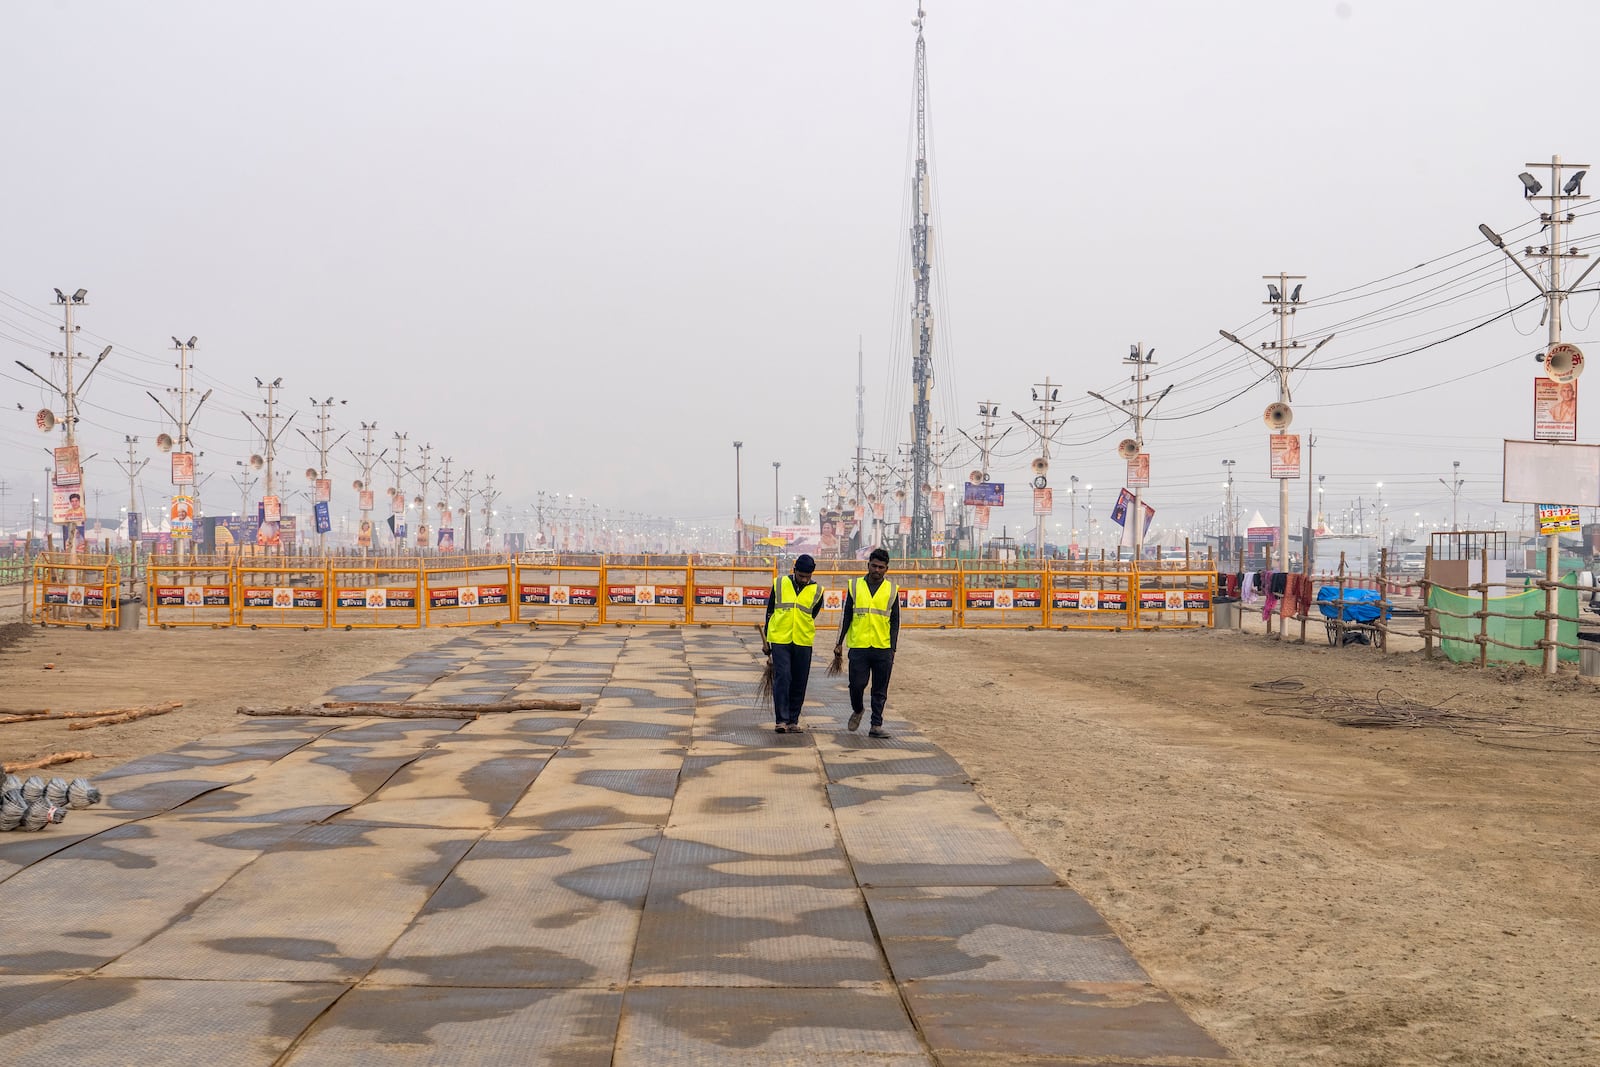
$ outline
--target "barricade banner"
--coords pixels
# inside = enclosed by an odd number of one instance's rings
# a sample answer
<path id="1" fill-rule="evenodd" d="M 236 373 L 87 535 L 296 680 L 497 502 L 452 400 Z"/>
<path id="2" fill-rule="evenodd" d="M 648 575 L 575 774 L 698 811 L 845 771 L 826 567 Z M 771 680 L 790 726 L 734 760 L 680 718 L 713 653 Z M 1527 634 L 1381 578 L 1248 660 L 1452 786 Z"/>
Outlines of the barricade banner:
<path id="1" fill-rule="evenodd" d="M 1165 569 L 1141 566 L 1132 573 L 1131 581 L 1137 592 L 1137 609 L 1133 614 L 1132 624 L 1141 629 L 1210 627 L 1213 622 L 1213 605 L 1216 577 L 1214 571 Z"/>

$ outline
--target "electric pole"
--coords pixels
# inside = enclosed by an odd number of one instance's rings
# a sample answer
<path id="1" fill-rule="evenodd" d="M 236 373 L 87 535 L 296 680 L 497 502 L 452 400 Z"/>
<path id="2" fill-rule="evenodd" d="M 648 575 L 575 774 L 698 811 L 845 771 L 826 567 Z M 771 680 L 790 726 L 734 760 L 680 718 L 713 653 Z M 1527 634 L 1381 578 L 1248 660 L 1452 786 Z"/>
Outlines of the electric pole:
<path id="1" fill-rule="evenodd" d="M 472 551 L 472 538 L 471 505 L 472 494 L 471 485 L 474 473 L 471 469 L 463 472 L 462 478 L 458 480 L 461 490 L 461 507 L 463 531 L 463 551 L 468 552 Z"/>
<path id="2" fill-rule="evenodd" d="M 1236 524 L 1234 500 L 1234 478 L 1233 469 L 1237 461 L 1226 459 L 1221 462 L 1227 468 L 1225 524 L 1226 550 L 1223 554 L 1223 562 L 1231 565 L 1227 568 L 1232 573 L 1240 570 L 1235 549 L 1236 543 Z"/>
<path id="3" fill-rule="evenodd" d="M 1288 359 L 1294 351 L 1304 347 L 1302 343 L 1289 340 L 1289 319 L 1297 311 L 1305 277 L 1281 273 L 1277 275 L 1263 276 L 1267 284 L 1268 298 L 1264 303 L 1278 319 L 1278 341 L 1268 341 L 1263 347 L 1278 354 L 1276 360 L 1269 358 L 1226 331 L 1218 331 L 1221 336 L 1245 349 L 1271 367 L 1277 379 L 1279 396 L 1277 407 L 1269 409 L 1267 421 L 1279 437 L 1286 437 L 1292 414 L 1289 409 L 1291 397 L 1289 374 L 1301 366 L 1335 335 L 1330 334 L 1319 342 L 1291 366 Z M 1287 475 L 1279 479 L 1279 516 L 1277 569 L 1285 574 L 1288 570 L 1288 494 Z M 1286 617 L 1279 613 L 1278 636 L 1282 640 L 1286 627 Z M 1292 280 L 1298 282 L 1291 292 L 1287 283 Z"/>
<path id="4" fill-rule="evenodd" d="M 781 466 L 781 462 L 775 460 L 772 464 L 774 471 L 774 498 L 775 512 L 774 527 L 782 525 L 781 506 L 779 496 L 779 470 Z"/>
<path id="5" fill-rule="evenodd" d="M 1524 258 L 1546 261 L 1549 281 L 1541 282 L 1505 245 L 1504 240 L 1484 223 L 1478 227 L 1484 237 L 1506 254 L 1545 297 L 1549 349 L 1538 357 L 1542 362 L 1561 341 L 1563 301 L 1600 263 L 1597 259 L 1569 285 L 1562 287 L 1561 264 L 1564 259 L 1579 260 L 1589 257 L 1563 245 L 1564 227 L 1575 221 L 1575 216 L 1569 209 L 1571 204 L 1590 199 L 1580 191 L 1589 164 L 1563 163 L 1559 155 L 1553 155 L 1549 163 L 1527 163 L 1525 167 L 1550 170 L 1551 192 L 1541 196 L 1542 184 L 1528 171 L 1519 174 L 1526 201 L 1549 201 L 1549 211 L 1540 211 L 1540 219 L 1549 230 L 1549 244 L 1524 249 Z M 1558 661 L 1559 571 L 1559 533 L 1551 533 L 1546 543 L 1546 614 L 1542 669 L 1546 675 L 1556 674 Z M 1578 371 L 1575 367 L 1569 379 L 1575 385 Z M 1563 172 L 1571 173 L 1563 184 Z"/>
<path id="6" fill-rule="evenodd" d="M 432 448 L 431 443 L 422 445 L 419 449 L 421 461 L 417 469 L 420 473 L 420 487 L 417 502 L 420 508 L 417 545 L 425 553 L 431 549 L 431 532 L 428 520 L 430 509 L 428 498 L 430 461 Z"/>
<path id="7" fill-rule="evenodd" d="M 392 488 L 389 494 L 391 502 L 391 516 L 398 514 L 399 519 L 395 526 L 394 532 L 397 553 L 405 547 L 404 540 L 406 508 L 407 502 L 404 496 L 403 483 L 405 445 L 408 438 L 408 433 L 395 432 L 393 436 L 396 449 L 396 459 L 391 466 Z M 394 504 L 398 500 L 398 511 Z"/>
<path id="8" fill-rule="evenodd" d="M 316 492 L 313 503 L 325 503 L 331 520 L 331 482 L 329 478 L 328 457 L 330 447 L 337 445 L 347 434 L 343 434 L 330 445 L 329 441 L 331 408 L 336 402 L 332 396 L 321 402 L 312 396 L 309 403 L 317 411 L 318 423 L 317 438 L 314 442 L 304 431 L 297 431 L 317 452 L 319 457 L 318 476 L 315 480 Z M 326 533 L 318 526 L 317 533 L 319 554 L 326 554 Z M 321 498 L 324 491 L 328 493 L 327 501 Z M 312 513 L 315 517 L 315 506 Z"/>
<path id="9" fill-rule="evenodd" d="M 999 417 L 998 403 L 993 401 L 979 401 L 979 414 L 983 421 L 979 438 L 974 438 L 964 430 L 959 431 L 979 449 L 979 468 L 969 476 L 973 482 L 985 483 L 989 481 L 993 447 L 1011 431 L 1009 426 L 996 437 L 994 431 L 995 419 Z M 975 512 L 973 526 L 975 540 L 981 543 L 983 538 L 977 531 L 988 527 L 987 517 L 981 524 L 977 521 L 977 514 L 987 515 L 987 506 L 983 512 Z"/>
<path id="10" fill-rule="evenodd" d="M 58 358 L 63 360 L 65 372 L 65 389 L 19 360 L 15 361 L 17 365 L 42 382 L 63 399 L 65 404 L 63 423 L 66 448 L 76 449 L 77 396 L 113 348 L 106 345 L 80 383 L 75 381 L 74 363 L 78 356 L 75 350 L 75 337 L 80 327 L 74 323 L 74 309 L 85 305 L 86 289 L 79 288 L 70 297 L 56 287 L 56 302 L 63 308 L 64 324 L 61 328 L 64 336 L 63 351 L 50 353 L 52 362 Z M 54 472 L 47 479 L 47 500 L 53 508 L 53 497 L 48 494 L 56 490 L 76 490 L 83 500 L 82 467 L 75 457 L 69 454 L 72 469 L 62 470 L 56 463 Z M 77 539 L 73 530 L 81 524 L 70 519 L 64 526 L 65 549 L 70 553 L 76 551 Z M 47 424 L 41 423 L 42 428 L 49 428 Z M 60 454 L 52 452 L 53 459 Z"/>
<path id="11" fill-rule="evenodd" d="M 1131 378 L 1136 389 L 1133 401 L 1124 400 L 1119 405 L 1130 410 L 1134 429 L 1132 455 L 1123 454 L 1123 458 L 1132 462 L 1144 454 L 1143 423 L 1148 414 L 1172 390 L 1170 385 L 1150 400 L 1147 411 L 1143 385 L 1149 380 L 1149 368 L 1153 367 L 1154 348 L 1146 352 L 1140 343 L 1130 345 L 1129 355 L 1122 361 L 1136 368 Z M 1142 486 L 1134 486 L 1131 513 L 1124 521 L 1132 524 L 1133 558 L 1136 564 L 1142 560 L 1144 525 L 1142 497 Z M 1089 395 L 1108 404 L 1112 402 L 1090 390 Z"/>
<path id="12" fill-rule="evenodd" d="M 134 530 L 134 522 L 137 517 L 136 483 L 138 476 L 148 463 L 148 459 L 138 461 L 136 454 L 137 437 L 124 435 L 128 453 L 126 465 L 119 460 L 114 460 L 128 478 L 129 503 L 128 508 L 128 533 L 130 550 L 129 567 L 130 589 L 137 569 L 139 546 L 139 539 Z"/>
<path id="13" fill-rule="evenodd" d="M 381 454 L 374 456 L 373 449 L 373 434 L 378 429 L 376 422 L 369 424 L 363 421 L 360 426 L 364 439 L 363 451 L 358 455 L 347 447 L 347 451 L 356 459 L 361 468 L 362 477 L 357 488 L 360 507 L 361 520 L 368 532 L 368 543 L 365 547 L 365 555 L 371 556 L 373 532 L 371 521 L 371 508 L 374 498 L 372 475 L 375 459 L 381 459 Z"/>
<path id="14" fill-rule="evenodd" d="M 857 550 L 866 546 L 865 533 L 868 514 L 864 478 L 864 430 L 865 426 L 864 411 L 864 352 L 861 339 L 858 334 L 858 381 L 856 389 L 857 408 L 856 417 L 856 434 L 857 442 L 854 459 L 854 479 L 855 491 L 852 515 Z"/>
<path id="15" fill-rule="evenodd" d="M 1059 385 L 1052 383 L 1047 374 L 1044 383 L 1034 383 L 1032 396 L 1038 407 L 1038 417 L 1031 420 L 1013 410 L 1012 415 L 1037 436 L 1040 447 L 1040 456 L 1033 462 L 1034 479 L 1032 484 L 1035 489 L 1047 488 L 1048 483 L 1047 472 L 1050 453 L 1050 443 L 1059 427 L 1064 426 L 1070 416 L 1058 419 L 1053 416 L 1059 400 Z M 1045 516 L 1041 514 L 1036 516 L 1036 527 L 1037 559 L 1043 559 Z"/>

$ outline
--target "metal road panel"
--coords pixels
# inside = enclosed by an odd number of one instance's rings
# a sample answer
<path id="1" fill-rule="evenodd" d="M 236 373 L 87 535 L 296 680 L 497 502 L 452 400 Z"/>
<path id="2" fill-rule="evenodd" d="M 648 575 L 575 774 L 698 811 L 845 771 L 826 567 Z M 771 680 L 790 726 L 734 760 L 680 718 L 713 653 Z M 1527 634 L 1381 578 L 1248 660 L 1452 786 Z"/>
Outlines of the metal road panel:
<path id="1" fill-rule="evenodd" d="M 918 793 L 914 801 L 888 796 L 852 805 L 842 804 L 837 795 L 850 787 L 833 785 L 827 787 L 834 801 L 838 827 L 861 885 L 1050 885 L 1056 881 L 1055 875 L 1022 847 L 1002 821 L 973 795 L 935 789 Z"/>
<path id="2" fill-rule="evenodd" d="M 602 830 L 565 833 L 498 831 L 484 838 L 457 866 L 404 935 L 388 951 L 369 979 L 377 984 L 496 987 L 611 987 L 626 984 L 658 835 L 654 830 Z"/>
<path id="3" fill-rule="evenodd" d="M 62 977 L 0 976 L 0 1033 L 9 1032 L 5 1020 L 9 1014 L 50 993 L 72 980 Z"/>
<path id="4" fill-rule="evenodd" d="M 663 826 L 669 817 L 682 759 L 682 752 L 635 745 L 619 749 L 615 747 L 577 747 L 561 750 L 549 761 L 523 797 L 502 820 L 502 826 L 551 829 L 577 829 Z"/>
<path id="5" fill-rule="evenodd" d="M 125 812 L 98 808 L 69 810 L 65 823 L 46 827 L 38 832 L 11 831 L 0 837 L 0 883 L 5 883 L 19 872 L 42 860 L 103 832 L 149 816 L 147 812 Z M 4 958 L 4 934 L 0 932 L 0 958 Z"/>
<path id="6" fill-rule="evenodd" d="M 527 745 L 562 747 L 569 743 L 572 733 L 585 717 L 579 712 L 510 712 L 485 716 L 467 723 L 444 744 L 462 744 L 475 738 L 507 740 Z"/>
<path id="7" fill-rule="evenodd" d="M 310 826 L 250 864 L 179 923 L 108 966 L 103 973 L 123 977 L 177 977 L 214 980 L 353 981 L 366 973 L 372 963 L 403 931 L 477 836 L 470 832 L 362 826 Z"/>
<path id="8" fill-rule="evenodd" d="M 441 742 L 439 747 L 427 751 L 395 773 L 391 779 L 363 801 L 331 820 L 338 823 L 352 822 L 420 826 L 490 829 L 516 804 L 548 760 L 553 750 L 516 745 L 479 746 L 464 748 Z"/>
<path id="9" fill-rule="evenodd" d="M 251 822 L 271 821 L 316 823 L 360 802 L 419 753 L 415 749 L 388 756 L 366 755 L 374 746 L 344 745 L 341 753 L 310 745 L 274 763 L 249 780 L 221 788 L 170 809 L 181 818 Z"/>
<path id="10" fill-rule="evenodd" d="M 633 966 L 633 983 L 648 986 L 753 986 L 818 987 L 864 986 L 890 981 L 857 890 L 774 885 L 666 890 L 652 886 L 640 928 Z"/>
<path id="11" fill-rule="evenodd" d="M 1117 1064 L 1162 1066 L 1178 1060 L 1189 1066 L 1207 1061 L 1232 1062 L 1226 1051 L 1194 1023 L 1166 994 L 1146 983 L 971 982 L 950 981 L 904 986 L 904 995 L 923 1034 L 943 1063 L 952 1063 L 959 1054 L 988 1057 L 981 1062 L 1033 1062 L 1026 1057 L 1101 1064 L 1114 1057 Z"/>
<path id="12" fill-rule="evenodd" d="M 854 889 L 855 879 L 836 833 L 830 827 L 757 826 L 740 819 L 720 822 L 702 822 L 687 826 L 674 825 L 660 845 L 651 879 L 652 887 L 669 890 L 719 886 L 792 885 L 839 889 Z"/>
<path id="13" fill-rule="evenodd" d="M 344 985 L 259 982 L 142 981 L 86 978 L 71 983 L 4 1016 L 6 1057 L 12 1062 L 69 1063 L 77 1067 L 126 1067 L 131 1064 L 226 1064 L 230 1067 L 266 1067 L 276 1062 L 297 1035 L 347 989 Z"/>
<path id="14" fill-rule="evenodd" d="M 0 971 L 18 975 L 90 971 L 112 960 L 174 923 L 266 850 L 299 830 L 293 826 L 252 827 L 257 833 L 247 841 L 215 823 L 184 823 L 173 820 L 150 820 L 108 830 L 57 853 L 48 864 L 36 866 L 0 883 L 0 914 L 5 914 L 5 951 L 0 956 Z"/>
<path id="15" fill-rule="evenodd" d="M 923 1067 L 933 1062 L 921 1044 L 901 1002 L 892 990 L 731 988 L 718 990 L 710 997 L 704 989 L 633 988 L 625 996 L 613 1067 L 866 1067 Z"/>
<path id="16" fill-rule="evenodd" d="M 898 981 L 930 982 L 938 980 L 992 981 L 1148 982 L 1147 976 L 1097 912 L 1075 892 L 1059 886 L 944 887 L 873 889 L 865 891 L 873 920 Z"/>
<path id="17" fill-rule="evenodd" d="M 588 990 L 498 989 L 357 989 L 350 992 L 316 1025 L 285 1062 L 285 1067 L 506 1067 L 609 1067 L 622 993 Z"/>
<path id="18" fill-rule="evenodd" d="M 833 822 L 815 750 L 808 746 L 800 749 L 687 756 L 672 812 L 673 825 L 728 824 L 731 820 L 761 826 L 823 827 Z"/>

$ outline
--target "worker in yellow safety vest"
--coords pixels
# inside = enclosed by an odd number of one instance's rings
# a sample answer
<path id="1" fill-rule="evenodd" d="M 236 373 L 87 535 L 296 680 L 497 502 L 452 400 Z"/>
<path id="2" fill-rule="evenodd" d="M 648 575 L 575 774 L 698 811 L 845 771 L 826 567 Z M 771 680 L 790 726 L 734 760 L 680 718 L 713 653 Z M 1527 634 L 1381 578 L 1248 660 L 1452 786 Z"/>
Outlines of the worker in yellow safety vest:
<path id="1" fill-rule="evenodd" d="M 870 738 L 886 738 L 890 736 L 882 725 L 899 626 L 899 591 L 895 583 L 886 578 L 889 562 L 888 551 L 876 547 L 869 555 L 867 577 L 852 579 L 848 586 L 843 606 L 843 616 L 835 651 L 848 644 L 848 690 L 852 710 L 848 720 L 848 728 L 853 731 L 859 727 L 865 711 L 864 696 L 870 682 L 871 704 Z"/>
<path id="2" fill-rule="evenodd" d="M 772 660 L 772 690 L 776 733 L 801 732 L 799 719 L 806 692 L 815 636 L 815 618 L 823 608 L 822 588 L 812 580 L 816 562 L 810 554 L 801 554 L 795 559 L 791 575 L 778 578 L 768 599 L 763 650 Z"/>

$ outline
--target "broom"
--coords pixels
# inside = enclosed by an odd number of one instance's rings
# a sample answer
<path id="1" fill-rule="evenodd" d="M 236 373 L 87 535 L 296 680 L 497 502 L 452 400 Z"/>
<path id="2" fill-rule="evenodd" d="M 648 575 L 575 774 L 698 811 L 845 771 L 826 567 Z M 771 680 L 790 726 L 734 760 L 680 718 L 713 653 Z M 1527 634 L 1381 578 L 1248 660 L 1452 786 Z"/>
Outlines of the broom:
<path id="1" fill-rule="evenodd" d="M 757 697 L 762 698 L 770 698 L 772 694 L 773 674 L 773 662 L 769 653 L 757 686 Z M 757 625 L 756 630 L 765 640 L 765 628 Z"/>
<path id="2" fill-rule="evenodd" d="M 843 661 L 844 655 L 842 646 L 836 646 L 825 672 L 827 676 L 837 676 L 843 673 L 844 667 Z"/>

